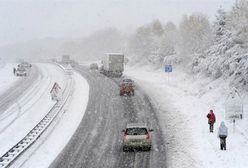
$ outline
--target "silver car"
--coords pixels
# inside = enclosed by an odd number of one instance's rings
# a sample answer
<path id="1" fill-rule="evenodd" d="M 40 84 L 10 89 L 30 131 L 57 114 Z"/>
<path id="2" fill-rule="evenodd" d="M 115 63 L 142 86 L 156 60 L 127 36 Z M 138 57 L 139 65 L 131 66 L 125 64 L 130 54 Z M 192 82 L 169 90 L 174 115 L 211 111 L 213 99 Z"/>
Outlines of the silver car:
<path id="1" fill-rule="evenodd" d="M 123 152 L 131 150 L 129 149 L 134 149 L 151 150 L 152 144 L 152 139 L 151 132 L 154 130 L 148 128 L 146 123 L 128 123 L 125 130 L 122 130 L 123 133 L 124 131 L 123 144 Z"/>

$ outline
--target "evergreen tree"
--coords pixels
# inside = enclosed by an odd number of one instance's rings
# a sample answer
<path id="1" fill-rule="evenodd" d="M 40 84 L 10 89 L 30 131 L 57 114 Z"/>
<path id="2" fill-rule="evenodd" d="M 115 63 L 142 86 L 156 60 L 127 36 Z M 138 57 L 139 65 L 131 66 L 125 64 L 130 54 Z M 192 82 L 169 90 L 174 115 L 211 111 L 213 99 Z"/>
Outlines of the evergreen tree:
<path id="1" fill-rule="evenodd" d="M 217 12 L 216 20 L 214 24 L 215 34 L 215 41 L 218 42 L 219 42 L 219 41 L 226 32 L 226 13 L 221 7 Z"/>
<path id="2" fill-rule="evenodd" d="M 227 19 L 227 15 L 225 11 L 221 8 L 217 11 L 216 20 L 214 23 L 214 45 L 210 48 L 210 52 L 215 54 L 217 56 L 224 56 L 226 51 L 232 47 L 233 45 L 232 38 L 231 40 L 232 35 L 229 29 L 227 24 L 228 20 Z"/>

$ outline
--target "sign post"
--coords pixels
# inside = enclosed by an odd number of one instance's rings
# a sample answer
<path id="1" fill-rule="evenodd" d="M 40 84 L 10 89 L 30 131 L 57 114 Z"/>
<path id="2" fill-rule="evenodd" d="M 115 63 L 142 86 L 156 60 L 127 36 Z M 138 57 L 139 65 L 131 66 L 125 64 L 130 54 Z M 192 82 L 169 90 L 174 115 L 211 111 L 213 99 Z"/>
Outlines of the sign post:
<path id="1" fill-rule="evenodd" d="M 61 87 L 57 84 L 59 83 L 55 82 L 50 92 L 52 100 L 54 100 L 59 101 L 61 98 Z"/>
<path id="2" fill-rule="evenodd" d="M 68 64 L 65 70 L 66 75 L 69 75 L 69 78 L 71 78 L 71 76 L 73 73 L 73 69 L 71 65 L 72 64 Z"/>
<path id="3" fill-rule="evenodd" d="M 172 71 L 172 65 L 170 64 L 166 64 L 165 67 L 165 72 L 168 73 L 168 85 L 169 83 L 169 73 L 173 72 Z"/>
<path id="4" fill-rule="evenodd" d="M 240 95 L 236 89 L 235 89 L 229 93 L 225 102 L 225 118 L 226 120 L 230 120 L 233 124 L 233 131 L 235 131 L 235 122 L 238 120 L 243 118 L 243 103 Z"/>

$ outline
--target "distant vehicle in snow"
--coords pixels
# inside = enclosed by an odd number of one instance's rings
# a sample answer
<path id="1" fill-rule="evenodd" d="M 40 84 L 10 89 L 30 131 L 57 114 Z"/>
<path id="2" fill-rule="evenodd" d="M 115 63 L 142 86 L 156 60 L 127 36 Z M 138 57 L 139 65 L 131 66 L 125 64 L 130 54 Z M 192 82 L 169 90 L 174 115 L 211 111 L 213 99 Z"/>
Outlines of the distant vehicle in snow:
<path id="1" fill-rule="evenodd" d="M 71 59 L 70 55 L 63 55 L 61 61 L 58 63 L 66 65 L 70 64 L 72 68 L 73 67 L 74 67 L 78 64 L 75 60 Z"/>
<path id="2" fill-rule="evenodd" d="M 134 81 L 130 79 L 123 79 L 120 84 L 120 96 L 126 95 L 130 95 L 134 96 L 135 91 L 134 87 L 135 89 Z"/>
<path id="3" fill-rule="evenodd" d="M 18 63 L 18 67 L 31 68 L 33 66 L 29 63 L 27 62 L 23 62 L 19 64 Z"/>
<path id="4" fill-rule="evenodd" d="M 104 71 L 103 66 L 102 64 L 99 69 L 99 72 L 103 74 Z"/>
<path id="5" fill-rule="evenodd" d="M 66 64 L 70 64 L 71 62 L 71 60 L 70 55 L 63 55 L 62 58 L 61 63 Z"/>
<path id="6" fill-rule="evenodd" d="M 134 149 L 151 150 L 152 144 L 152 140 L 151 131 L 152 133 L 153 129 L 148 129 L 148 127 L 146 123 L 129 123 L 125 126 L 127 127 L 121 132 L 124 132 L 123 141 L 123 151 L 125 152 L 131 150 L 129 149 Z"/>
<path id="7" fill-rule="evenodd" d="M 75 60 L 71 60 L 70 64 L 72 66 L 70 67 L 75 67 L 77 63 Z"/>
<path id="8" fill-rule="evenodd" d="M 91 63 L 90 65 L 90 69 L 93 70 L 98 70 L 98 64 L 96 63 Z"/>
<path id="9" fill-rule="evenodd" d="M 120 53 L 106 53 L 102 61 L 103 67 L 103 74 L 107 75 L 105 76 L 117 77 L 121 77 L 124 70 L 124 54 Z"/>
<path id="10" fill-rule="evenodd" d="M 17 67 L 17 69 L 15 71 L 15 75 L 18 76 L 27 76 L 27 72 L 26 68 L 25 68 L 21 66 Z"/>

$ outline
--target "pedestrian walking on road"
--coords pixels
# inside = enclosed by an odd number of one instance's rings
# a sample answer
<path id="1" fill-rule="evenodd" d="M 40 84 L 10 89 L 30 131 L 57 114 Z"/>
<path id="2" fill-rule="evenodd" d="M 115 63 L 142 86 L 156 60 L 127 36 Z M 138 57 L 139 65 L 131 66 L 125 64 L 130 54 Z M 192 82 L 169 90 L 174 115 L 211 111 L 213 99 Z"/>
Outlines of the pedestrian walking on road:
<path id="1" fill-rule="evenodd" d="M 216 122 L 216 118 L 214 112 L 213 114 L 213 110 L 210 110 L 210 111 L 207 115 L 209 127 L 210 132 L 212 132 L 213 134 L 214 124 Z"/>
<path id="2" fill-rule="evenodd" d="M 219 128 L 218 132 L 218 136 L 220 139 L 220 149 L 222 150 L 226 150 L 226 139 L 228 135 L 228 129 L 223 121 L 222 121 Z"/>

